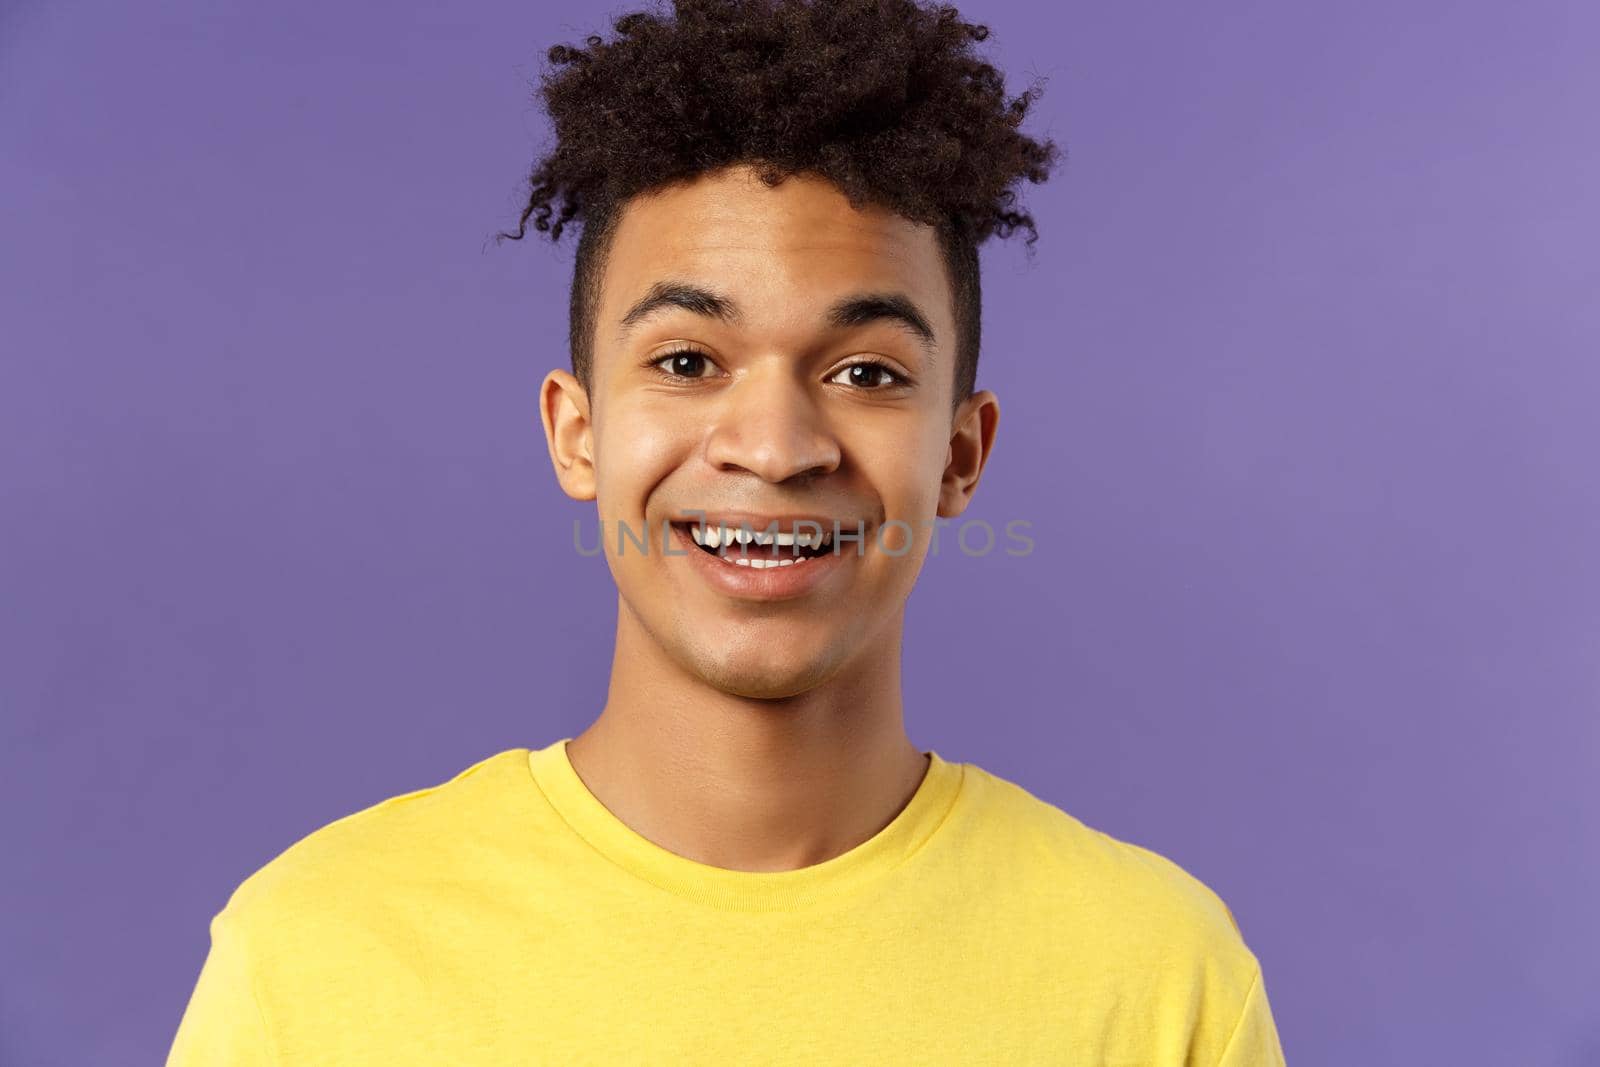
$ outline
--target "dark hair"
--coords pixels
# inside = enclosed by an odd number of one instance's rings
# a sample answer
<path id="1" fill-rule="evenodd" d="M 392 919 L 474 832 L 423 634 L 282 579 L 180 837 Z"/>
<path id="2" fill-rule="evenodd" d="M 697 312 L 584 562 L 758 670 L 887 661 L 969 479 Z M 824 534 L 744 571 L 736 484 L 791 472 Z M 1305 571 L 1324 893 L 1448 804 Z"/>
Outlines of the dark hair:
<path id="1" fill-rule="evenodd" d="M 1018 129 L 1039 88 L 1008 100 L 1002 75 L 971 52 L 972 42 L 986 40 L 988 27 L 966 23 L 952 5 L 922 6 L 912 0 L 674 0 L 675 17 L 638 11 L 614 19 L 615 39 L 587 36 L 584 48 L 555 45 L 540 89 L 556 135 L 556 146 L 531 171 L 529 198 L 512 239 L 524 237 L 528 223 L 558 239 L 568 222 L 582 223 L 571 290 L 570 340 L 573 371 L 589 388 L 600 277 L 622 205 L 635 195 L 743 162 L 756 166 L 769 186 L 791 173 L 809 173 L 828 179 L 857 207 L 869 202 L 935 227 L 951 281 L 957 340 L 955 398 L 963 401 L 974 390 L 980 333 L 979 243 L 1025 227 L 1029 247 L 1038 238 L 1033 218 L 1015 207 L 1017 179 L 1044 182 L 1059 154 L 1054 142 L 1032 140 Z"/>

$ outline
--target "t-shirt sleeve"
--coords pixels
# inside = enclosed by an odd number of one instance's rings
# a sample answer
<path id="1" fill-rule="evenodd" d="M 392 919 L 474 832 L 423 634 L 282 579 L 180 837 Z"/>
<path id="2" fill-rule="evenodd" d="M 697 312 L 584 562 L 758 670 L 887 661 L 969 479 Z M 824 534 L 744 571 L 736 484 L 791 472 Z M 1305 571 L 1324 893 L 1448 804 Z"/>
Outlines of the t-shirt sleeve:
<path id="1" fill-rule="evenodd" d="M 1261 973 L 1258 968 L 1248 989 L 1240 1015 L 1217 1063 L 1217 1067 L 1287 1067 Z"/>
<path id="2" fill-rule="evenodd" d="M 166 1061 L 166 1067 L 270 1067 L 274 1062 L 267 1025 L 254 989 L 254 976 L 245 941 L 233 915 L 226 908 L 211 920 L 209 949 Z"/>

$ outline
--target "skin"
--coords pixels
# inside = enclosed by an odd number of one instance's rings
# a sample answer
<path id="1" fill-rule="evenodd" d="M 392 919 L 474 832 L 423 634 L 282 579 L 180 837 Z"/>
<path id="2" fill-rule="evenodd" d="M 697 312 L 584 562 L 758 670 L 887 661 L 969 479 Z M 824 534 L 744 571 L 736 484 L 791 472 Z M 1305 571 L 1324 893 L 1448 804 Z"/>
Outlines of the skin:
<path id="1" fill-rule="evenodd" d="M 899 671 L 905 606 L 932 539 L 934 517 L 955 518 L 967 508 L 992 447 L 1000 408 L 988 390 L 954 405 L 955 330 L 950 285 L 932 228 L 875 207 L 852 208 L 840 190 L 818 177 L 792 177 L 770 189 L 746 166 L 736 166 L 630 200 L 623 212 L 602 280 L 590 391 L 566 370 L 552 370 L 540 387 L 541 414 L 555 473 L 570 498 L 597 503 L 606 558 L 619 592 L 615 649 L 607 701 L 595 721 L 567 746 L 572 763 L 591 792 L 627 826 L 664 848 L 706 864 L 737 870 L 777 872 L 819 863 L 853 848 L 885 827 L 917 791 L 928 761 L 905 733 Z M 742 600 L 711 586 L 688 558 L 663 552 L 662 523 L 688 509 L 858 517 L 869 522 L 865 549 L 811 593 L 781 600 Z M 882 318 L 840 328 L 824 315 L 836 300 L 864 293 L 898 293 L 919 310 L 934 334 L 929 344 L 897 320 Z M 705 287 L 733 304 L 737 322 L 669 304 L 625 328 L 624 315 L 663 280 Z M 650 537 L 648 552 L 617 543 L 617 523 Z M 649 364 L 690 345 L 710 358 Z M 870 360 L 902 379 L 848 368 Z"/>

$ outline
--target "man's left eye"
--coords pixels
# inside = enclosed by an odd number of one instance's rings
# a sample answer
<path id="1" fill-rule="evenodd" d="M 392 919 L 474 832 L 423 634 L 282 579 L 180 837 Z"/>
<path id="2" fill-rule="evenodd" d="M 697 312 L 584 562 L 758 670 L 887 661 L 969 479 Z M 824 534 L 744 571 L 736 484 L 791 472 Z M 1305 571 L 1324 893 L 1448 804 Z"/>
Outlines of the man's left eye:
<path id="1" fill-rule="evenodd" d="M 898 383 L 900 379 L 894 372 L 882 364 L 866 362 L 853 364 L 841 370 L 829 380 L 837 383 L 869 389 L 877 388 Z"/>

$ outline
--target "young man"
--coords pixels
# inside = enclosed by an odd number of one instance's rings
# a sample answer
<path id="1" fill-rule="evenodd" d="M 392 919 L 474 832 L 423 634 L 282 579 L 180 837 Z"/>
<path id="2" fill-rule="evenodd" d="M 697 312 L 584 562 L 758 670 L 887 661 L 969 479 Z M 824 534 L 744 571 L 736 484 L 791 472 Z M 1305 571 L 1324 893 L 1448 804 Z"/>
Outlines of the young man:
<path id="1" fill-rule="evenodd" d="M 578 737 L 490 756 L 443 784 L 389 799 L 314 832 L 245 880 L 211 924 L 212 946 L 171 1051 L 169 1065 L 867 1064 L 1282 1065 L 1260 968 L 1223 901 L 1168 859 L 1097 832 L 1004 779 L 913 745 L 904 729 L 899 674 L 903 612 L 938 517 L 958 517 L 973 496 L 997 431 L 997 398 L 973 388 L 979 331 L 978 242 L 1033 222 L 1012 208 L 1011 184 L 1045 179 L 1057 150 L 1017 132 L 1032 94 L 1008 102 L 999 75 L 968 51 L 987 31 L 904 0 L 679 0 L 674 17 L 629 14 L 582 49 L 554 48 L 544 90 L 559 142 L 534 173 L 526 221 L 558 238 L 565 222 L 582 221 L 571 303 L 572 372 L 551 371 L 539 396 L 549 452 L 565 493 L 596 505 L 619 600 L 614 658 L 606 706 Z"/>

